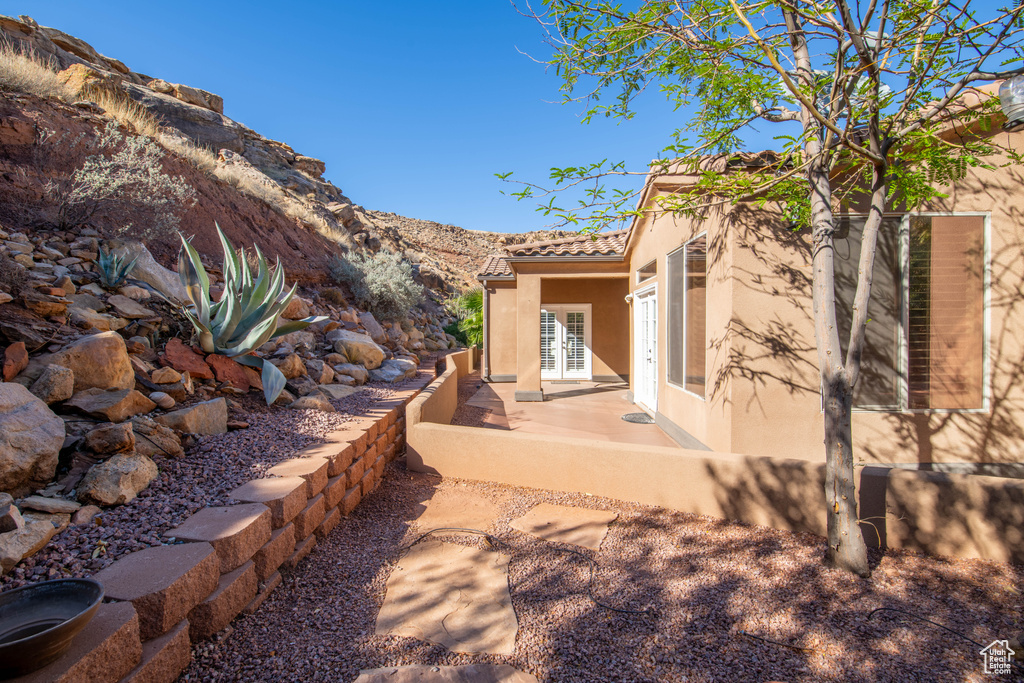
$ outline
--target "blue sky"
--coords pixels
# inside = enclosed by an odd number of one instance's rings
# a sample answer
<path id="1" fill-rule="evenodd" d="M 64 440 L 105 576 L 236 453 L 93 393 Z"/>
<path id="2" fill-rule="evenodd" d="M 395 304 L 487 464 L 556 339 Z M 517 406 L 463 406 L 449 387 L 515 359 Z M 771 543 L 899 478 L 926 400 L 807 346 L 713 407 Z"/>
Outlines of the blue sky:
<path id="1" fill-rule="evenodd" d="M 450 0 L 443 2 L 261 2 L 182 1 L 167 3 L 109 0 L 99 3 L 64 0 L 36 0 L 30 3 L 0 3 L 3 15 L 25 14 L 88 41 L 101 53 L 120 59 L 135 71 L 212 91 L 224 97 L 226 114 L 268 137 L 288 143 L 298 152 L 325 160 L 328 177 L 353 201 L 366 207 L 480 230 L 519 231 L 543 228 L 553 220 L 536 213 L 533 203 L 517 201 L 500 193 L 517 189 L 495 178 L 493 173 L 514 171 L 516 177 L 544 182 L 551 166 L 577 165 L 606 158 L 625 161 L 640 170 L 668 143 L 667 133 L 684 121 L 653 96 L 642 116 L 621 124 L 603 120 L 589 125 L 580 124 L 581 105 L 560 105 L 559 77 L 519 51 L 544 59 L 550 56 L 539 25 L 518 13 L 507 0 Z"/>

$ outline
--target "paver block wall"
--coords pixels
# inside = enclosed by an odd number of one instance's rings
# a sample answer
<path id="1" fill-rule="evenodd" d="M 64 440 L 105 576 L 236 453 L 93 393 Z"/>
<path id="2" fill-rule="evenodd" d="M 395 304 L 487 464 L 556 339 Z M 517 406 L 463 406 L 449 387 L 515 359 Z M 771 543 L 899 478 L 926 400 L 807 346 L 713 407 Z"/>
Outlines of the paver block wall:
<path id="1" fill-rule="evenodd" d="M 281 571 L 294 569 L 382 480 L 385 466 L 405 449 L 406 406 L 430 380 L 399 392 L 394 398 L 381 402 L 346 429 L 327 434 L 325 442 L 296 451 L 295 456 L 268 470 L 269 478 L 250 481 L 231 493 L 240 505 L 203 509 L 164 535 L 182 544 L 147 549 L 125 556 L 95 576 L 110 589 L 107 596 L 117 602 L 101 605 L 100 612 L 60 660 L 12 683 L 44 681 L 87 681 L 102 683 L 164 681 L 172 683 L 191 662 L 191 644 L 220 631 L 241 613 L 251 614 L 282 581 Z"/>

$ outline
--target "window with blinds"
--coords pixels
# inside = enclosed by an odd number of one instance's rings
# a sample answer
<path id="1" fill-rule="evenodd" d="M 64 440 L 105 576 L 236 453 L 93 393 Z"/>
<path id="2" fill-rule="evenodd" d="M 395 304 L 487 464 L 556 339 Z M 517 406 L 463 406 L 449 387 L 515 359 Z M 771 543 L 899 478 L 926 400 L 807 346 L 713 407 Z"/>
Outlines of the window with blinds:
<path id="1" fill-rule="evenodd" d="M 556 358 L 558 338 L 556 326 L 556 314 L 552 311 L 541 311 L 541 333 L 540 337 L 541 345 L 541 371 L 552 371 L 556 369 Z"/>
<path id="2" fill-rule="evenodd" d="M 586 370 L 585 345 L 585 317 L 583 312 L 575 312 L 571 311 L 566 313 L 566 372 L 582 372 Z"/>
<path id="3" fill-rule="evenodd" d="M 705 393 L 706 329 L 706 255 L 707 249 L 706 235 L 702 235 L 667 256 L 668 282 L 668 360 L 667 377 L 668 381 L 702 397 Z"/>
<path id="4" fill-rule="evenodd" d="M 984 216 L 909 216 L 906 220 L 886 217 L 879 234 L 860 376 L 854 392 L 854 407 L 866 409 L 979 409 L 984 407 Z M 844 354 L 848 342 L 864 218 L 844 217 L 838 223 L 835 264 L 837 321 Z M 899 249 L 901 229 L 905 231 L 906 250 Z M 902 286 L 905 271 L 906 287 Z"/>

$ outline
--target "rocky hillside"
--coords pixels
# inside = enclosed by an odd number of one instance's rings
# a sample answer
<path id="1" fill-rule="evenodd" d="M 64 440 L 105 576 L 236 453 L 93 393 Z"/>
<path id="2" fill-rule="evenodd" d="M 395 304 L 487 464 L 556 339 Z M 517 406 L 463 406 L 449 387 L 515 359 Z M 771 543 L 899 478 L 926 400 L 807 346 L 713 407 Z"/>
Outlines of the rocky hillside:
<path id="1" fill-rule="evenodd" d="M 373 252 L 383 248 L 407 256 L 425 285 L 440 297 L 474 283 L 473 276 L 483 257 L 509 244 L 546 238 L 562 233 L 532 233 L 520 235 L 480 232 L 363 209 L 323 176 L 325 163 L 269 138 L 223 115 L 223 99 L 213 93 L 137 72 L 119 60 L 100 54 L 93 46 L 58 29 L 39 25 L 27 15 L 16 18 L 0 16 L 0 39 L 23 53 L 35 54 L 50 63 L 70 93 L 62 100 L 0 91 L 0 221 L 9 232 L 29 231 L 55 222 L 52 183 L 81 166 L 112 117 L 130 134 L 149 134 L 168 152 L 162 162 L 165 171 L 195 190 L 195 202 L 180 215 L 180 230 L 193 236 L 196 249 L 210 256 L 220 254 L 214 226 L 216 221 L 235 244 L 258 244 L 269 256 L 280 258 L 290 276 L 310 284 L 326 281 L 328 262 L 333 255 Z M 160 263 L 170 266 L 178 247 L 172 233 L 144 235 L 151 251 Z M 134 221 L 131 229 L 97 214 L 90 225 L 105 235 L 122 231 L 141 238 L 145 228 Z M 122 100 L 142 106 L 141 112 L 122 107 Z M 155 124 L 147 132 L 147 118 Z"/>

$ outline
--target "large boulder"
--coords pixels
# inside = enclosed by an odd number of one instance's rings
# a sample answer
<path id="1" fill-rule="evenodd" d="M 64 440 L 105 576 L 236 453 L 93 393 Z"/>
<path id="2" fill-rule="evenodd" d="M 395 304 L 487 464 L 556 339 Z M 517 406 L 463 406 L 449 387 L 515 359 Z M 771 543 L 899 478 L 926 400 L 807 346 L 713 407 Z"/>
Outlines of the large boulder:
<path id="1" fill-rule="evenodd" d="M 76 409 L 92 417 L 115 423 L 121 422 L 134 416 L 151 412 L 156 408 L 156 404 L 137 390 L 131 389 L 115 391 L 105 391 L 101 389 L 93 388 L 76 393 L 65 405 Z"/>
<path id="2" fill-rule="evenodd" d="M 124 339 L 115 332 L 104 332 L 83 337 L 57 353 L 39 358 L 41 363 L 61 365 L 72 370 L 74 377 L 74 389 L 75 393 L 94 388 L 104 390 L 121 390 L 134 388 L 135 377 Z"/>
<path id="3" fill-rule="evenodd" d="M 65 437 L 65 422 L 53 413 L 44 403 L 21 384 L 11 383 L 0 383 L 0 490 L 13 491 L 38 483 L 49 481 L 55 474 L 59 452 Z"/>
<path id="4" fill-rule="evenodd" d="M 385 382 L 392 383 L 398 382 L 415 375 L 417 371 L 417 366 L 410 361 L 402 359 L 389 359 L 384 361 L 378 369 L 371 370 L 369 374 L 371 381 Z"/>
<path id="5" fill-rule="evenodd" d="M 360 365 L 356 365 L 351 363 L 340 363 L 333 366 L 335 373 L 337 379 L 340 376 L 347 376 L 352 378 L 356 384 L 365 384 L 369 378 L 369 373 L 366 368 Z"/>
<path id="6" fill-rule="evenodd" d="M 51 364 L 46 366 L 39 378 L 31 386 L 30 391 L 47 405 L 68 399 L 74 394 L 74 377 L 72 369 L 59 365 Z"/>
<path id="7" fill-rule="evenodd" d="M 134 450 L 136 442 L 131 421 L 119 424 L 106 424 L 91 430 L 85 435 L 85 444 L 88 449 L 97 454 L 109 454 Z"/>
<path id="8" fill-rule="evenodd" d="M 377 343 L 384 343 L 387 338 L 385 331 L 375 318 L 371 312 L 362 312 L 358 314 L 359 320 L 369 336 Z"/>
<path id="9" fill-rule="evenodd" d="M 337 352 L 346 356 L 351 363 L 358 363 L 368 369 L 374 369 L 379 368 L 385 357 L 385 353 L 382 348 L 375 343 L 372 338 L 366 335 L 342 329 L 336 329 L 327 334 L 327 340 L 333 344 Z"/>
<path id="10" fill-rule="evenodd" d="M 137 436 L 135 444 L 136 453 L 152 458 L 158 456 L 177 458 L 182 456 L 184 452 L 181 445 L 181 439 L 175 431 L 165 426 L 159 424 L 147 416 L 138 416 L 131 419 L 133 431 Z"/>
<path id="11" fill-rule="evenodd" d="M 273 359 L 271 362 L 278 367 L 286 379 L 294 379 L 306 375 L 307 371 L 305 365 L 300 357 L 293 353 L 281 359 Z"/>
<path id="12" fill-rule="evenodd" d="M 227 404 L 225 398 L 220 397 L 161 415 L 155 418 L 156 422 L 182 433 L 205 434 L 219 434 L 227 432 Z"/>
<path id="13" fill-rule="evenodd" d="M 181 283 L 178 274 L 161 266 L 141 242 L 114 243 L 115 248 L 120 247 L 131 257 L 136 259 L 135 265 L 129 275 L 132 278 L 148 284 L 165 297 L 177 303 L 188 302 L 188 297 L 185 288 Z"/>
<path id="14" fill-rule="evenodd" d="M 158 467 L 149 457 L 133 453 L 118 453 L 107 460 L 90 468 L 78 486 L 78 497 L 82 502 L 103 505 L 114 505 L 127 503 L 136 497 L 138 493 L 146 488 L 158 475 Z"/>

